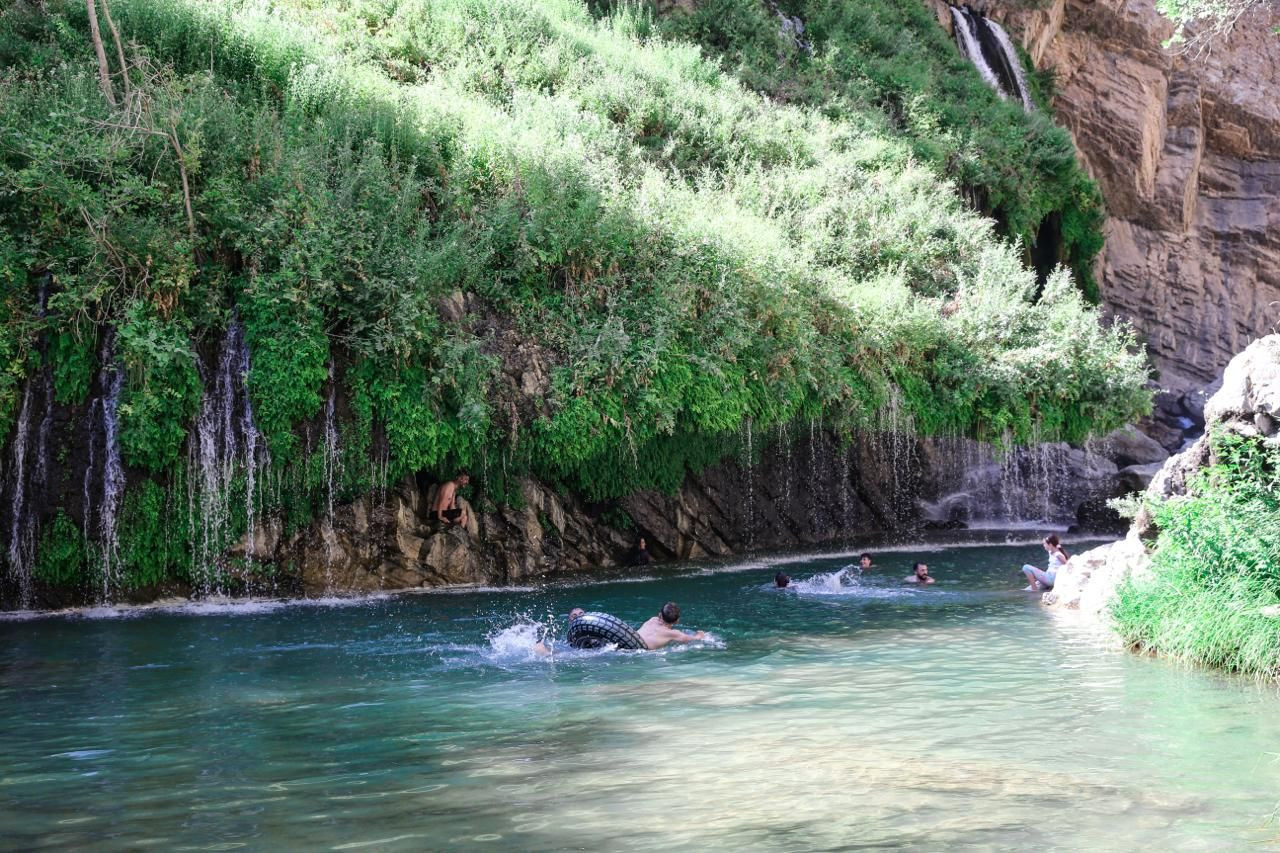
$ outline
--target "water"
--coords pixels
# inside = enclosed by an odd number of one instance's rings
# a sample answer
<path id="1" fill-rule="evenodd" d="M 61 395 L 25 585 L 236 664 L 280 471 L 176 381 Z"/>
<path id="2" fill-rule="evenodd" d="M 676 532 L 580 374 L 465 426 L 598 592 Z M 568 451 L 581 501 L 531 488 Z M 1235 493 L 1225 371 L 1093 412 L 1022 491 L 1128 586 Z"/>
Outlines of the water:
<path id="1" fill-rule="evenodd" d="M 854 556 L 702 566 L 576 585 L 388 597 L 360 602 L 201 604 L 166 610 L 98 610 L 85 616 L 0 621 L 0 835 L 8 847 L 331 849 L 622 850 L 788 850 L 906 847 L 918 849 L 1260 849 L 1280 840 L 1280 828 L 1267 820 L 1280 799 L 1280 698 L 1269 688 L 1107 649 L 1083 628 L 1041 609 L 1021 587 L 1017 566 L 1044 553 L 1028 545 L 878 553 L 876 573 L 833 578 Z M 682 603 L 688 627 L 710 630 L 713 642 L 661 653 L 569 652 L 543 658 L 528 650 L 550 618 L 576 604 L 640 621 L 670 597 Z M 917 553 L 929 561 L 937 586 L 911 590 L 898 583 Z M 797 579 L 795 591 L 770 588 L 778 567 Z"/>
<path id="2" fill-rule="evenodd" d="M 951 6 L 950 10 L 957 43 L 963 55 L 972 62 L 986 83 L 1005 99 L 1016 98 L 1027 112 L 1031 112 L 1034 108 L 1020 58 L 1007 33 L 1000 24 L 967 7 Z"/>

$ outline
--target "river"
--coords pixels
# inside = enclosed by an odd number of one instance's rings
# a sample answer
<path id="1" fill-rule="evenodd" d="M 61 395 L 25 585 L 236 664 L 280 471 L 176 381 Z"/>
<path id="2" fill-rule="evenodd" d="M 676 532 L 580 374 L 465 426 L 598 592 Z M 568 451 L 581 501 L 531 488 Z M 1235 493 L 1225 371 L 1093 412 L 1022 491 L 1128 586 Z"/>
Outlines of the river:
<path id="1" fill-rule="evenodd" d="M 925 547 L 881 553 L 868 576 L 832 576 L 856 557 L 830 554 L 658 568 L 535 587 L 405 594 L 357 601 L 198 603 L 155 608 L 110 608 L 0 621 L 0 835 L 6 848 L 308 849 L 791 850 L 910 847 L 924 849 L 1251 849 L 1280 842 L 1280 698 L 1274 688 L 1117 651 L 1084 626 L 1041 609 L 1016 567 L 1045 555 L 1035 544 Z M 657 652 L 531 652 L 532 639 L 576 604 L 639 622 L 670 598 L 682 604 L 686 627 L 710 631 L 709 642 Z M 920 590 L 900 583 L 918 553 L 940 582 Z M 801 583 L 788 592 L 771 589 L 780 566 Z"/>

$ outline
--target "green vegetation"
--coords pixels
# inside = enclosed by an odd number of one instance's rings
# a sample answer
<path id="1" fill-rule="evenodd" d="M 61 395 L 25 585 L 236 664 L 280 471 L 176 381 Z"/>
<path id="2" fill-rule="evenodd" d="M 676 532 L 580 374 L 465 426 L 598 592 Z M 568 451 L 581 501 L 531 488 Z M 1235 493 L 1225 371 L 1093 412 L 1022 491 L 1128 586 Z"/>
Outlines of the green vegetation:
<path id="1" fill-rule="evenodd" d="M 1211 437 L 1214 465 L 1202 472 L 1187 494 L 1149 506 L 1159 530 L 1150 576 L 1127 580 L 1118 591 L 1111 609 L 1121 636 L 1132 646 L 1178 659 L 1269 678 L 1280 676 L 1280 517 L 1280 444 L 1229 433 L 1217 433 Z"/>
<path id="2" fill-rule="evenodd" d="M 629 6 L 598 18 L 574 0 L 235 0 L 114 0 L 113 19 L 131 45 L 128 87 L 109 48 L 116 108 L 103 96 L 82 2 L 48 0 L 41 9 L 20 2 L 0 15 L 0 424 L 10 423 L 41 334 L 46 334 L 60 401 L 83 400 L 104 330 L 114 329 L 114 355 L 126 369 L 119 436 L 132 479 L 122 518 L 122 549 L 141 531 L 177 530 L 154 560 L 126 556 L 130 586 L 193 575 L 182 444 L 200 403 L 199 365 L 238 316 L 253 354 L 248 386 L 273 466 L 258 479 L 262 509 L 300 526 L 324 505 L 328 463 L 302 436 L 319 428 L 333 364 L 344 435 L 338 498 L 350 498 L 385 477 L 472 467 L 488 500 L 512 500 L 514 476 L 529 472 L 601 501 L 644 487 L 676 488 L 686 474 L 734 451 L 740 429 L 815 417 L 843 435 L 870 428 L 892 402 L 923 431 L 1010 441 L 1076 439 L 1123 424 L 1147 408 L 1144 359 L 1126 326 L 1104 328 L 1064 269 L 1039 286 L 1017 247 L 1002 241 L 920 154 L 931 131 L 892 128 L 851 95 L 785 104 L 745 88 L 693 45 L 656 36 L 651 19 Z M 531 399 L 511 380 L 530 365 L 525 347 L 537 350 L 551 390 Z M 237 477 L 222 540 L 228 543 L 245 525 L 244 477 Z M 1033 182 L 1014 234 L 1056 208 Z M 36 312 L 37 280 L 53 275 L 47 317 Z M 472 309 L 460 319 L 440 307 L 465 295 Z M 1018 150 L 1003 148 L 1004 168 L 1020 169 Z"/>
<path id="3" fill-rule="evenodd" d="M 1182 50 L 1198 53 L 1209 48 L 1215 40 L 1228 38 L 1241 17 L 1253 9 L 1271 5 L 1275 0 L 1156 0 L 1156 9 L 1175 24 L 1175 31 L 1166 44 L 1178 47 Z M 1273 30 L 1273 34 L 1280 34 L 1280 26 Z"/>
<path id="4" fill-rule="evenodd" d="M 1027 115 L 1019 104 L 1001 99 L 959 52 L 926 3 L 883 0 L 832 3 L 825 0 L 790 0 L 778 6 L 803 20 L 811 51 L 799 49 L 790 35 L 782 32 L 777 15 L 761 0 L 703 0 L 691 14 L 674 13 L 658 25 L 662 32 L 696 41 L 718 56 L 748 85 L 780 101 L 811 106 L 829 118 L 850 123 L 880 137 L 903 139 L 913 155 L 956 182 L 962 194 L 996 219 L 1001 232 L 1031 247 L 1040 244 L 1037 256 L 1069 264 L 1089 299 L 1099 299 L 1091 268 L 1102 243 L 1103 204 L 1100 191 L 1079 165 L 1069 133 L 1053 124 L 1048 106 L 1053 80 L 1048 73 L 1027 76 L 1038 110 Z"/>

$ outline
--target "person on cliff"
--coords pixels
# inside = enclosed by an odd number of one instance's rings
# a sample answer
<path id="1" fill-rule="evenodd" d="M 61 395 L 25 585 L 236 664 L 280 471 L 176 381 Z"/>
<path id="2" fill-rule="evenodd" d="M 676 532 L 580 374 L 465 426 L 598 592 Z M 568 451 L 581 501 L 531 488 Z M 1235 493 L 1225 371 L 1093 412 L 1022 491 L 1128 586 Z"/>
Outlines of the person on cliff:
<path id="1" fill-rule="evenodd" d="M 1036 591 L 1052 589 L 1055 583 L 1058 570 L 1065 566 L 1070 557 L 1061 546 L 1057 534 L 1050 534 L 1043 539 L 1042 543 L 1048 555 L 1048 562 L 1047 569 L 1043 571 L 1034 566 L 1027 564 L 1021 568 L 1028 581 L 1028 585 L 1024 591 Z"/>
<path id="2" fill-rule="evenodd" d="M 647 549 L 647 544 L 645 538 L 639 537 L 636 546 L 628 553 L 626 565 L 632 567 L 647 565 L 653 562 L 653 557 Z"/>
<path id="3" fill-rule="evenodd" d="M 534 652 L 543 656 L 551 655 L 554 642 L 549 636 L 545 636 L 535 644 L 533 648 Z M 571 624 L 585 613 L 584 609 L 580 607 L 573 607 L 568 615 L 568 623 Z"/>
<path id="4" fill-rule="evenodd" d="M 913 570 L 913 575 L 904 578 L 904 583 L 912 583 L 925 585 L 935 583 L 935 579 L 928 574 L 928 567 L 926 563 L 917 561 L 914 565 Z"/>
<path id="5" fill-rule="evenodd" d="M 445 525 L 456 524 L 464 528 L 469 524 L 469 518 L 466 507 L 459 507 L 457 490 L 469 484 L 469 474 L 460 471 L 453 479 L 442 484 L 436 496 L 434 504 L 429 513 L 429 518 Z"/>
<path id="6" fill-rule="evenodd" d="M 665 603 L 659 613 L 646 621 L 637 632 L 650 650 L 655 650 L 663 647 L 670 643 L 687 643 L 705 639 L 707 634 L 703 631 L 699 631 L 694 634 L 687 633 L 674 627 L 680 618 L 680 607 L 674 602 Z"/>

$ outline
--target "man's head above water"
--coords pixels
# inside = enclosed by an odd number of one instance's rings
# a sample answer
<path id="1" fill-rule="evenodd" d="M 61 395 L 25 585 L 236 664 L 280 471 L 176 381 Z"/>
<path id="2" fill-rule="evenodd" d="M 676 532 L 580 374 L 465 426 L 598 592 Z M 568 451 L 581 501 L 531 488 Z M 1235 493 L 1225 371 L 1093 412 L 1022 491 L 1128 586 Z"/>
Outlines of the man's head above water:
<path id="1" fill-rule="evenodd" d="M 777 588 L 784 588 L 788 586 L 790 582 L 789 576 L 782 572 L 778 572 L 775 576 L 775 584 Z"/>
<path id="2" fill-rule="evenodd" d="M 674 602 L 668 602 L 661 608 L 659 616 L 666 625 L 671 626 L 675 625 L 678 621 L 680 617 L 680 607 Z"/>
<path id="3" fill-rule="evenodd" d="M 574 607 L 569 613 L 569 621 L 573 621 L 579 618 L 585 614 L 585 610 L 580 607 Z"/>
<path id="4" fill-rule="evenodd" d="M 914 572 L 916 577 L 923 578 L 928 576 L 928 567 L 926 563 L 922 562 L 916 562 L 914 565 Z"/>

